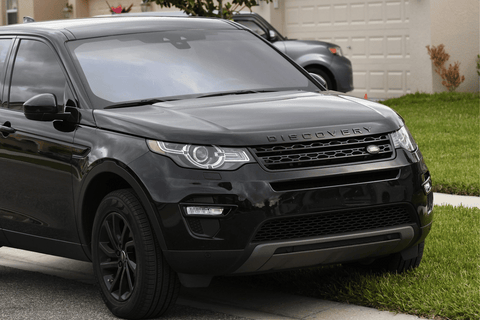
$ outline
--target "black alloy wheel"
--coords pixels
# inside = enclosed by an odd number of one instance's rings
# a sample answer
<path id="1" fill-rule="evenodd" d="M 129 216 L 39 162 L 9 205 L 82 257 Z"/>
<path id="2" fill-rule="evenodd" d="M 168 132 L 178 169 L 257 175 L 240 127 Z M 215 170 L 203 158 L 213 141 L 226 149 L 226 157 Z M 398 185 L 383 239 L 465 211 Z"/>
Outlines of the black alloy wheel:
<path id="1" fill-rule="evenodd" d="M 131 229 L 126 220 L 118 213 L 112 212 L 105 219 L 100 230 L 98 246 L 99 247 L 98 256 L 98 261 L 100 265 L 100 273 L 104 283 L 113 298 L 119 301 L 126 301 L 131 295 L 134 289 L 136 282 L 136 278 L 137 260 L 134 239 Z"/>
<path id="2" fill-rule="evenodd" d="M 145 211 L 134 192 L 128 188 L 109 193 L 102 201 L 97 210 L 92 231 L 92 256 L 94 272 L 100 287 L 101 294 L 107 306 L 113 314 L 121 318 L 134 319 L 156 318 L 167 311 L 175 303 L 180 287 L 178 277 L 165 260 L 155 234 Z"/>

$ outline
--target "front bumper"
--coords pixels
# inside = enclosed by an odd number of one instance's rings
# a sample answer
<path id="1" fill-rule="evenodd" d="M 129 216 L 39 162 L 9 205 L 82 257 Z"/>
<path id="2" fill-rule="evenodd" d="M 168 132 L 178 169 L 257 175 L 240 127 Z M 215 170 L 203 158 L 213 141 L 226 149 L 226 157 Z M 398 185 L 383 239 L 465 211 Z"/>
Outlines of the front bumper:
<path id="1" fill-rule="evenodd" d="M 348 58 L 338 56 L 334 56 L 334 59 L 332 60 L 331 69 L 335 79 L 337 88 L 336 91 L 343 92 L 348 92 L 354 90 L 353 77 L 353 71 L 351 62 Z"/>
<path id="2" fill-rule="evenodd" d="M 431 179 L 420 152 L 412 153 L 398 150 L 395 159 L 371 163 L 291 171 L 268 172 L 256 164 L 248 164 L 235 171 L 215 172 L 180 168 L 167 158 L 149 152 L 132 164 L 156 205 L 158 218 L 165 242 L 164 254 L 171 267 L 180 274 L 221 275 L 240 273 L 252 273 L 345 262 L 378 257 L 398 252 L 413 246 L 425 239 L 431 227 L 432 220 L 433 194 L 424 190 L 424 184 Z M 184 207 L 191 206 L 213 205 L 227 208 L 228 213 L 221 217 L 187 217 Z M 400 210 L 407 219 L 396 221 L 396 210 Z M 275 234 L 276 222 L 281 223 L 282 227 Z M 159 163 L 152 172 L 151 163 Z M 386 223 L 376 224 L 385 216 Z M 296 221 L 309 221 L 297 226 Z"/>
<path id="3" fill-rule="evenodd" d="M 326 264 L 359 260 L 385 255 L 405 249 L 415 236 L 415 232 L 413 226 L 401 226 L 397 227 L 386 228 L 380 230 L 342 234 L 314 239 L 286 241 L 262 244 L 257 245 L 248 259 L 235 273 L 248 273 L 261 272 L 285 269 L 289 269 Z"/>

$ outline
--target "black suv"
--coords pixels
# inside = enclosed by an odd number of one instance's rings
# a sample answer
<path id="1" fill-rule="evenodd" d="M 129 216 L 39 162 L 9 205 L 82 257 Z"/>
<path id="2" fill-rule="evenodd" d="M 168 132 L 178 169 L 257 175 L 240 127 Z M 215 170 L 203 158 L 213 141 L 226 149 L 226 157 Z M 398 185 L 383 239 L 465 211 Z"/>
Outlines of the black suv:
<path id="1" fill-rule="evenodd" d="M 430 174 L 421 154 L 401 117 L 383 105 L 323 90 L 315 78 L 253 32 L 231 21 L 183 17 L 129 17 L 42 22 L 0 27 L 0 125 L 0 180 L 3 186 L 0 196 L 0 245 L 92 262 L 106 304 L 115 315 L 127 318 L 153 318 L 163 313 L 173 304 L 181 284 L 190 287 L 207 286 L 213 276 L 254 273 L 338 263 L 357 263 L 399 272 L 419 265 L 433 218 Z"/>

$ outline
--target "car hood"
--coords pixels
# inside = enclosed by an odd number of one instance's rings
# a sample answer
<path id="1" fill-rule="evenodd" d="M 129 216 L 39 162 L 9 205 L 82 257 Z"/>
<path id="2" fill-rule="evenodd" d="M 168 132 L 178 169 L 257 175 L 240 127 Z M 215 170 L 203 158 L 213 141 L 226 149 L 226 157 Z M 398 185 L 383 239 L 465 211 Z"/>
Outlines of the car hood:
<path id="1" fill-rule="evenodd" d="M 295 45 L 293 44 L 308 46 L 320 46 L 325 47 L 336 46 L 335 44 L 327 42 L 315 40 L 304 40 L 290 39 L 286 39 L 285 42 L 286 45 Z"/>
<path id="2" fill-rule="evenodd" d="M 211 144 L 227 146 L 245 146 L 260 145 L 275 142 L 292 142 L 306 140 L 318 140 L 336 137 L 358 136 L 379 133 L 391 132 L 401 127 L 401 119 L 388 107 L 361 99 L 345 96 L 335 92 L 311 93 L 313 92 L 290 92 L 262 93 L 180 100 L 141 106 L 101 110 L 95 110 L 94 115 L 97 126 L 103 129 L 130 134 L 145 138 L 174 142 L 201 144 Z"/>

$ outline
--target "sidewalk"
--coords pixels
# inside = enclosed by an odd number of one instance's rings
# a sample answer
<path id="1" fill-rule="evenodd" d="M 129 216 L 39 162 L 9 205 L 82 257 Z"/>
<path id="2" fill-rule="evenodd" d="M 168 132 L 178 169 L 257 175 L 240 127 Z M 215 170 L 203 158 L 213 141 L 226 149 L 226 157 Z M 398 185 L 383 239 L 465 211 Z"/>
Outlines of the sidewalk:
<path id="1" fill-rule="evenodd" d="M 480 208 L 480 197 L 468 196 L 463 196 L 447 194 L 438 193 L 434 193 L 434 204 L 439 206 L 446 205 L 451 205 L 455 207 L 462 206 L 470 208 Z"/>

